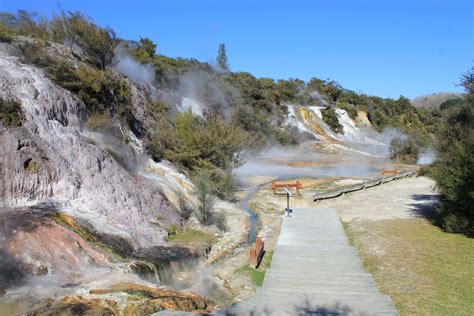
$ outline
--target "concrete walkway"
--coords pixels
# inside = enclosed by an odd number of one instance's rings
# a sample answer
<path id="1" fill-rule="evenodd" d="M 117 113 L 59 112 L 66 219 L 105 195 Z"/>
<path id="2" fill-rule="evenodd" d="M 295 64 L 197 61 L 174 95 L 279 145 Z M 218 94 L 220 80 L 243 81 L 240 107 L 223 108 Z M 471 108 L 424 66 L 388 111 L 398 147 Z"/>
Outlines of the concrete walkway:
<path id="1" fill-rule="evenodd" d="M 271 266 L 267 271 L 262 288 L 258 290 L 255 296 L 228 309 L 224 313 L 239 315 L 382 315 L 397 315 L 397 312 L 389 296 L 380 293 L 371 274 L 367 273 L 362 267 L 356 250 L 349 245 L 336 210 L 331 208 L 314 208 L 310 209 L 295 209 L 291 218 L 285 217 Z"/>

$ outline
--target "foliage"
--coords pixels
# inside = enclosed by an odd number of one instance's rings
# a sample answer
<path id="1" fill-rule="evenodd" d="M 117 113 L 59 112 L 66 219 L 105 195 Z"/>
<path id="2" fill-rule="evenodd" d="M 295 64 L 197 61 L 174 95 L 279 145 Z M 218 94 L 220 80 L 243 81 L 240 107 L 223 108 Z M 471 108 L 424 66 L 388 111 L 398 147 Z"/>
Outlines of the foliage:
<path id="1" fill-rule="evenodd" d="M 5 127 L 20 127 L 22 124 L 22 116 L 21 105 L 19 102 L 12 100 L 5 100 L 0 97 L 0 120 Z"/>
<path id="2" fill-rule="evenodd" d="M 229 67 L 227 55 L 225 45 L 224 43 L 220 43 L 219 46 L 217 58 L 216 57 L 217 65 L 224 71 L 229 71 Z"/>
<path id="3" fill-rule="evenodd" d="M 11 28 L 1 23 L 0 24 L 0 42 L 4 42 L 9 43 L 13 40 L 14 32 Z"/>
<path id="4" fill-rule="evenodd" d="M 128 102 L 129 91 L 125 82 L 119 78 L 110 70 L 103 70 L 92 67 L 85 64 L 75 65 L 63 59 L 52 56 L 45 51 L 44 46 L 40 43 L 26 43 L 19 46 L 24 62 L 33 64 L 44 69 L 49 78 L 62 87 L 72 92 L 82 100 L 91 112 L 99 112 L 103 113 L 106 109 L 115 109 L 118 113 L 121 108 L 117 106 Z"/>
<path id="5" fill-rule="evenodd" d="M 210 176 L 204 171 L 201 171 L 194 176 L 195 192 L 194 192 L 198 199 L 199 203 L 197 212 L 197 216 L 201 224 L 208 225 L 212 224 L 213 220 L 213 209 L 215 201 L 215 197 L 213 193 L 213 188 Z"/>
<path id="6" fill-rule="evenodd" d="M 224 169 L 228 169 L 238 165 L 241 161 L 241 151 L 245 143 L 246 136 L 244 132 L 234 124 L 229 124 L 215 116 L 204 118 L 194 116 L 190 110 L 182 113 L 177 113 L 173 122 L 174 128 L 167 138 L 162 138 L 157 130 L 157 134 L 158 139 L 154 140 L 154 145 L 151 149 L 155 149 L 154 155 L 160 155 L 190 170 L 203 169 L 213 170 L 217 168 Z"/>
<path id="7" fill-rule="evenodd" d="M 5 41 L 10 41 L 13 34 L 33 37 L 44 41 L 51 40 L 63 44 L 65 43 L 77 47 L 90 59 L 94 66 L 98 67 L 103 70 L 106 66 L 111 64 L 114 56 L 114 50 L 118 42 L 115 32 L 110 27 L 102 27 L 96 24 L 79 12 L 67 12 L 61 11 L 61 16 L 55 16 L 49 20 L 40 16 L 36 13 L 23 10 L 19 10 L 16 14 L 6 13 L 0 13 L 0 37 Z"/>
<path id="8" fill-rule="evenodd" d="M 156 50 L 157 46 L 153 41 L 148 38 L 140 38 L 139 43 L 139 48 L 142 50 L 151 58 L 156 54 Z"/>
<path id="9" fill-rule="evenodd" d="M 225 232 L 228 228 L 227 225 L 226 216 L 224 212 L 222 210 L 217 216 L 216 221 L 216 225 L 218 229 Z"/>
<path id="10" fill-rule="evenodd" d="M 334 109 L 329 107 L 327 107 L 321 110 L 321 112 L 323 121 L 335 132 L 338 133 L 343 133 L 343 126 L 339 123 L 339 119 Z"/>
<path id="11" fill-rule="evenodd" d="M 474 92 L 472 88 L 474 80 L 474 69 L 471 69 L 471 74 L 466 74 L 463 79 L 462 83 L 468 93 L 467 104 L 454 107 L 448 107 L 445 111 L 443 119 L 444 124 L 438 133 L 436 149 L 437 157 L 433 174 L 441 193 L 441 202 L 438 210 L 441 217 L 442 225 L 447 231 L 456 232 L 463 232 L 467 234 L 474 234 L 474 113 Z"/>
<path id="12" fill-rule="evenodd" d="M 24 10 L 18 10 L 16 14 L 6 13 L 7 12 L 0 13 L 0 30 L 2 30 L 2 33 L 7 34 L 7 39 L 14 35 L 30 36 L 44 40 L 48 40 L 48 21 L 44 18 L 33 12 L 28 12 Z"/>
<path id="13" fill-rule="evenodd" d="M 111 124 L 109 115 L 106 113 L 93 113 L 87 120 L 85 125 L 87 129 L 91 130 L 92 131 L 102 133 L 106 133 L 110 128 L 110 124 Z"/>
<path id="14" fill-rule="evenodd" d="M 418 144 L 413 137 L 409 137 L 405 138 L 395 137 L 397 138 L 392 139 L 390 143 L 390 156 L 391 160 L 404 163 L 416 163 L 419 157 L 420 153 L 420 148 Z"/>
<path id="15" fill-rule="evenodd" d="M 186 198 L 182 192 L 179 192 L 178 195 L 178 211 L 180 216 L 186 220 L 187 220 L 190 218 L 194 211 L 187 201 Z"/>
<path id="16" fill-rule="evenodd" d="M 222 199 L 232 201 L 235 199 L 235 178 L 233 174 L 231 169 L 224 170 L 217 168 L 210 171 L 212 181 L 213 185 L 213 190 L 215 195 Z"/>
<path id="17" fill-rule="evenodd" d="M 94 65 L 103 70 L 107 66 L 111 64 L 114 56 L 114 50 L 118 42 L 115 31 L 108 27 L 101 27 L 96 24 L 79 12 L 70 12 L 66 13 L 62 10 L 61 17 L 55 17 L 51 23 L 51 33 L 54 40 L 60 43 L 68 43 L 76 45 L 81 48 L 84 53 L 93 61 Z"/>

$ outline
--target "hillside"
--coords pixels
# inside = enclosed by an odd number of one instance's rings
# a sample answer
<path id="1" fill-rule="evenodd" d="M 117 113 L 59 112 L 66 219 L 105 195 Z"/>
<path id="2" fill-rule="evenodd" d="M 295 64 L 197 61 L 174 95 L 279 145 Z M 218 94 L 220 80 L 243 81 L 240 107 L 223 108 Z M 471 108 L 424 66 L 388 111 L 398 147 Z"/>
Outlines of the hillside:
<path id="1" fill-rule="evenodd" d="M 438 109 L 441 104 L 449 100 L 454 100 L 459 98 L 463 98 L 463 94 L 461 93 L 439 92 L 441 93 L 434 93 L 429 95 L 419 96 L 415 98 L 410 101 L 413 106 L 426 108 L 431 110 L 434 109 Z"/>
<path id="2" fill-rule="evenodd" d="M 217 66 L 194 59 L 172 58 L 159 54 L 156 44 L 144 37 L 137 41 L 118 38 L 112 29 L 98 25 L 78 12 L 68 12 L 45 20 L 23 11 L 17 14 L 3 13 L 0 17 L 0 155 L 1 181 L 0 236 L 4 242 L 0 248 L 0 295 L 15 302 L 26 297 L 28 302 L 23 311 L 30 311 L 34 304 L 39 315 L 55 305 L 56 310 L 73 312 L 73 306 L 92 306 L 102 313 L 129 310 L 133 314 L 155 312 L 170 306 L 176 310 L 208 312 L 217 305 L 208 297 L 228 303 L 237 297 L 222 279 L 207 280 L 211 263 L 227 259 L 246 242 L 249 231 L 259 226 L 254 214 L 243 211 L 237 186 L 242 184 L 234 171 L 265 150 L 283 147 L 295 152 L 301 159 L 324 158 L 310 166 L 326 171 L 328 177 L 340 177 L 339 162 L 359 177 L 367 177 L 387 165 L 390 143 L 393 138 L 414 141 L 416 148 L 431 145 L 443 112 L 428 111 L 424 106 L 414 105 L 405 97 L 394 99 L 372 96 L 346 89 L 333 80 L 322 80 L 315 77 L 310 80 L 258 78 L 247 72 L 233 72 L 225 62 Z M 269 175 L 256 172 L 255 176 L 278 177 L 270 165 Z M 190 275 L 198 283 L 189 285 L 182 280 Z M 196 291 L 205 296 L 175 290 L 176 288 Z M 225 50 L 220 46 L 219 55 L 226 62 Z M 187 268 L 199 266 L 192 274 Z M 360 164 L 359 169 L 353 167 L 354 160 Z M 173 289 L 156 288 L 165 284 Z"/>

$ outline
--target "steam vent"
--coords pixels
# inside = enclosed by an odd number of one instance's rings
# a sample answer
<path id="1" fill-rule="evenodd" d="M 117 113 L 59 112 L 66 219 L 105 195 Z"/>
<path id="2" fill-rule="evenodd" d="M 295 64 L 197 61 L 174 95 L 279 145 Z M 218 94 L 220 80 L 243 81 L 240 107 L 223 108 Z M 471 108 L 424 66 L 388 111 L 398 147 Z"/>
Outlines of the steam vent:
<path id="1" fill-rule="evenodd" d="M 0 6 L 0 315 L 245 315 L 470 315 L 474 309 L 474 241 L 474 173 L 474 110 L 472 54 L 473 4 L 467 1 L 426 3 L 421 1 L 273 1 L 140 1 L 62 1 L 2 0 Z"/>

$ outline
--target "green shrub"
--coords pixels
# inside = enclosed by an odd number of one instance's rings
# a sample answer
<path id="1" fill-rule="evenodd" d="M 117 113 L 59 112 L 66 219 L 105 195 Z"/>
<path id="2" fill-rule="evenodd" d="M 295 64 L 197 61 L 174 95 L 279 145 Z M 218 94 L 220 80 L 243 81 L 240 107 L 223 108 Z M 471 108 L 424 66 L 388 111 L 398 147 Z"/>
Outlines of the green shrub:
<path id="1" fill-rule="evenodd" d="M 225 213 L 221 211 L 217 216 L 216 221 L 216 225 L 218 229 L 225 232 L 228 228 L 227 226 L 227 222 Z"/>
<path id="2" fill-rule="evenodd" d="M 193 209 L 187 201 L 183 193 L 181 192 L 179 192 L 178 197 L 178 211 L 181 217 L 187 220 L 190 218 L 194 211 Z"/>
<path id="3" fill-rule="evenodd" d="M 213 190 L 215 195 L 222 199 L 231 201 L 235 199 L 235 189 L 236 191 L 235 182 L 235 178 L 233 174 L 231 169 L 225 170 L 219 169 L 215 169 L 211 171 L 211 176 L 213 184 Z"/>
<path id="4" fill-rule="evenodd" d="M 334 132 L 339 133 L 343 133 L 343 127 L 339 122 L 338 116 L 337 115 L 334 109 L 329 107 L 325 107 L 327 108 L 321 110 L 322 118 L 322 119 Z"/>
<path id="5" fill-rule="evenodd" d="M 194 178 L 195 192 L 194 192 L 198 199 L 199 203 L 197 213 L 197 217 L 201 224 L 208 225 L 212 224 L 213 220 L 213 209 L 215 201 L 215 197 L 213 193 L 213 187 L 211 178 L 208 173 L 204 171 L 200 171 Z"/>
<path id="6" fill-rule="evenodd" d="M 128 114 L 121 112 L 124 108 L 119 105 L 128 103 L 130 92 L 126 83 L 118 77 L 110 70 L 102 70 L 83 64 L 75 65 L 63 59 L 49 55 L 45 50 L 43 42 L 25 43 L 19 46 L 22 56 L 23 62 L 32 64 L 43 69 L 48 77 L 60 86 L 70 91 L 82 100 L 90 112 L 96 112 L 103 113 L 108 109 L 120 114 Z"/>
<path id="7" fill-rule="evenodd" d="M 18 127 L 22 125 L 22 115 L 21 106 L 19 102 L 12 100 L 5 100 L 0 97 L 0 120 L 5 127 Z"/>
<path id="8" fill-rule="evenodd" d="M 85 127 L 90 130 L 96 132 L 103 133 L 105 134 L 110 128 L 110 118 L 108 114 L 104 113 L 93 113 L 87 120 L 85 124 Z"/>
<path id="9" fill-rule="evenodd" d="M 15 35 L 14 30 L 6 25 L 0 22 L 0 42 L 4 42 L 9 43 L 13 40 L 13 36 Z"/>
<path id="10" fill-rule="evenodd" d="M 171 225 L 165 228 L 165 230 L 168 234 L 168 238 L 169 237 L 176 235 L 178 232 L 179 234 L 180 228 L 175 224 L 171 224 Z"/>
<path id="11" fill-rule="evenodd" d="M 411 137 L 403 139 L 398 137 L 391 140 L 390 145 L 390 156 L 391 160 L 404 163 L 416 163 L 419 157 L 420 153 L 420 148 L 416 141 Z"/>
<path id="12" fill-rule="evenodd" d="M 460 232 L 470 235 L 474 235 L 474 113 L 474 68 L 463 77 L 462 83 L 468 93 L 467 98 L 468 103 L 446 108 L 443 118 L 443 123 L 437 134 L 435 168 L 433 172 L 433 176 L 436 181 L 441 194 L 440 203 L 438 210 L 441 217 L 441 223 L 444 229 L 453 232 Z"/>
<path id="13" fill-rule="evenodd" d="M 54 40 L 61 43 L 68 42 L 72 43 L 80 47 L 83 51 L 91 60 L 95 66 L 103 70 L 112 63 L 114 55 L 114 51 L 118 41 L 116 34 L 111 28 L 99 26 L 79 12 L 62 12 L 62 16 L 54 18 L 50 25 L 51 33 Z"/>

